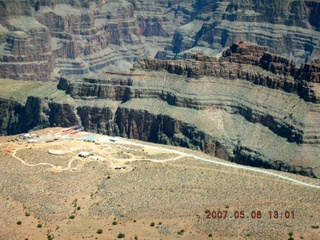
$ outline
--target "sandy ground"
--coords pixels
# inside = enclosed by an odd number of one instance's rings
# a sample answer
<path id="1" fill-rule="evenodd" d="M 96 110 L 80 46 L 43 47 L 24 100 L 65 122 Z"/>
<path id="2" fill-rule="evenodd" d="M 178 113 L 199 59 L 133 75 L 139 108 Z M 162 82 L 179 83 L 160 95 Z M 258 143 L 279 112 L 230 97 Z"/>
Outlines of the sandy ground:
<path id="1" fill-rule="evenodd" d="M 292 231 L 294 239 L 319 239 L 320 229 L 319 189 L 292 182 L 282 178 L 248 169 L 237 168 L 198 160 L 189 156 L 193 155 L 222 163 L 226 162 L 201 153 L 185 149 L 95 135 L 99 138 L 98 144 L 80 140 L 94 134 L 79 132 L 72 134 L 73 130 L 54 128 L 35 132 L 38 142 L 28 143 L 28 139 L 22 140 L 17 136 L 4 137 L 0 138 L 1 167 L 0 172 L 0 205 L 2 212 L 0 219 L 0 239 L 47 239 L 51 237 L 55 239 L 117 239 L 118 233 L 123 233 L 126 239 L 198 239 L 289 239 L 289 235 Z M 273 171 L 269 172 L 314 185 L 320 186 L 320 180 Z M 85 158 L 77 156 L 82 150 L 93 154 Z M 225 216 L 212 218 L 212 212 L 226 214 Z M 210 210 L 210 215 L 206 214 L 206 210 Z M 243 216 L 236 217 L 242 211 Z M 97 233 L 100 228 L 103 233 Z M 59 140 L 50 141 L 55 138 Z"/>

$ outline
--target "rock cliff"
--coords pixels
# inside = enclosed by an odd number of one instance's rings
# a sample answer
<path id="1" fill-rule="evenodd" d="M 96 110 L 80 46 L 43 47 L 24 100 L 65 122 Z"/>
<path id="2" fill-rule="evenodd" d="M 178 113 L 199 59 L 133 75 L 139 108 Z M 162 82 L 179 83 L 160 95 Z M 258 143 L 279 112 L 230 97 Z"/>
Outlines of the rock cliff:
<path id="1" fill-rule="evenodd" d="M 270 52 L 280 54 L 299 63 L 305 63 L 319 58 L 320 52 L 319 44 L 320 40 L 319 10 L 320 4 L 317 0 L 300 0 L 296 1 L 288 0 L 257 1 L 215 0 L 198 1 L 180 0 L 154 0 L 150 1 L 142 0 L 97 0 L 93 1 L 83 0 L 29 0 L 10 1 L 6 0 L 0 0 L 0 77 L 5 78 L 46 81 L 64 75 L 96 73 L 104 69 L 117 71 L 130 69 L 133 63 L 142 57 L 154 57 L 166 59 L 184 58 L 194 52 L 202 52 L 213 57 L 234 42 L 245 41 L 269 47 Z"/>
<path id="2" fill-rule="evenodd" d="M 105 72 L 93 77 L 75 78 L 61 77 L 57 88 L 46 95 L 44 88 L 26 99 L 25 103 L 17 103 L 12 99 L 2 100 L 0 112 L 3 116 L 1 121 L 2 133 L 12 134 L 30 129 L 54 126 L 68 126 L 80 123 L 88 131 L 186 147 L 205 152 L 223 159 L 249 165 L 270 168 L 297 173 L 312 177 L 320 178 L 320 166 L 318 161 L 320 140 L 319 109 L 319 61 L 303 65 L 299 68 L 291 61 L 268 52 L 266 48 L 242 43 L 232 45 L 219 59 L 197 54 L 188 60 L 171 60 L 141 59 L 131 71 L 119 73 Z M 307 93 L 314 92 L 314 97 Z"/>
<path id="3" fill-rule="evenodd" d="M 216 54 L 224 48 L 230 46 L 232 43 L 242 41 L 254 43 L 264 46 L 268 46 L 271 52 L 280 54 L 298 63 L 307 62 L 314 59 L 319 58 L 320 51 L 319 12 L 320 2 L 316 0 L 300 0 L 298 1 L 286 0 L 281 1 L 277 0 L 268 1 L 260 0 L 227 0 L 221 1 L 214 0 L 201 2 L 197 5 L 198 11 L 193 21 L 186 25 L 179 27 L 174 35 L 171 47 L 172 52 L 184 57 L 184 52 L 200 51 L 210 53 L 209 49 L 216 50 L 211 52 L 212 55 Z"/>
<path id="4" fill-rule="evenodd" d="M 187 21 L 186 13 L 175 17 L 175 9 L 180 1 L 161 1 L 157 0 L 151 1 L 131 1 L 121 0 L 113 1 L 105 0 L 89 1 L 85 0 L 73 1 L 64 0 L 60 1 L 44 0 L 46 1 L 26 0 L 16 1 L 0 0 L 0 78 L 5 78 L 47 81 L 62 74 L 85 74 L 98 71 L 106 67 L 110 69 L 114 68 L 118 70 L 124 69 L 128 70 L 137 59 L 143 56 L 154 56 L 158 50 L 162 49 L 169 44 L 176 28 Z"/>
<path id="5" fill-rule="evenodd" d="M 287 92 L 292 92 L 297 94 L 308 101 L 319 103 L 320 99 L 319 92 L 319 84 L 320 80 L 319 75 L 320 72 L 318 60 L 308 64 L 303 64 L 299 69 L 294 62 L 274 54 L 268 52 L 268 48 L 239 42 L 239 44 L 234 44 L 228 49 L 224 51 L 220 59 L 209 57 L 202 54 L 192 55 L 190 59 L 186 60 L 174 61 L 163 60 L 146 58 L 139 61 L 135 66 L 152 70 L 163 70 L 180 75 L 198 78 L 204 76 L 208 76 L 219 77 L 227 79 L 244 79 L 258 85 L 266 86 L 270 88 L 283 90 Z"/>

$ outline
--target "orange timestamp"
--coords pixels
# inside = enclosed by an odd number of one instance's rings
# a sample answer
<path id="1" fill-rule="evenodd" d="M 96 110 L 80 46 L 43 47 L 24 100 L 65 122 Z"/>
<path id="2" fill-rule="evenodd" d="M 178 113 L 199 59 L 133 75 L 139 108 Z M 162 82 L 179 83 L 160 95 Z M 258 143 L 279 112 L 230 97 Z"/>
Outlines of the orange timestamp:
<path id="1" fill-rule="evenodd" d="M 228 210 L 205 210 L 206 219 L 225 219 L 229 218 L 232 219 L 260 219 L 264 217 L 271 219 L 294 219 L 295 216 L 294 211 L 284 210 L 286 211 L 280 211 L 276 210 L 272 211 L 268 211 L 267 213 L 262 213 L 262 211 L 258 210 L 247 211 L 241 210 L 236 210 L 232 211 Z"/>

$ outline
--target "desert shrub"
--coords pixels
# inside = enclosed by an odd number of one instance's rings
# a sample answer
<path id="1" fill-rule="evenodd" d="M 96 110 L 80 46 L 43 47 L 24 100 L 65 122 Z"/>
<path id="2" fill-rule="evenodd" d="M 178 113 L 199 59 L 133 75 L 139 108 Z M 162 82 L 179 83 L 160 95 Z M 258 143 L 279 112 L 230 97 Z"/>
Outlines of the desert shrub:
<path id="1" fill-rule="evenodd" d="M 125 236 L 125 234 L 121 233 L 119 233 L 117 237 L 118 238 L 124 238 Z"/>
<path id="2" fill-rule="evenodd" d="M 47 236 L 47 240 L 53 240 L 54 238 L 54 236 L 49 234 Z"/>
<path id="3" fill-rule="evenodd" d="M 76 217 L 73 215 L 72 215 L 68 218 L 73 219 Z"/>
<path id="4" fill-rule="evenodd" d="M 117 221 L 113 221 L 112 224 L 113 225 L 117 225 L 119 223 Z"/>
<path id="5" fill-rule="evenodd" d="M 38 224 L 37 226 L 38 228 L 42 228 L 42 224 Z"/>
<path id="6" fill-rule="evenodd" d="M 17 221 L 17 225 L 21 225 L 23 223 L 21 221 Z"/>
<path id="7" fill-rule="evenodd" d="M 103 232 L 103 230 L 102 229 L 98 229 L 97 232 L 98 234 L 102 234 Z"/>
<path id="8" fill-rule="evenodd" d="M 149 225 L 152 227 L 156 226 L 155 225 L 155 223 L 153 222 Z"/>

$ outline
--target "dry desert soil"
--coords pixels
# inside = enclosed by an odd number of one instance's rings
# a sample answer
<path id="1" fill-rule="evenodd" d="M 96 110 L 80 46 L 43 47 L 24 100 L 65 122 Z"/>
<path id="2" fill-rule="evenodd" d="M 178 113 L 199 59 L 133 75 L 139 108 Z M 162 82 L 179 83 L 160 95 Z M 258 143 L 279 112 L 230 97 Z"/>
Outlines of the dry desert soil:
<path id="1" fill-rule="evenodd" d="M 117 239 L 122 236 L 126 239 L 289 239 L 291 234 L 293 239 L 319 239 L 320 233 L 320 180 L 271 170 L 260 171 L 254 168 L 237 168 L 237 165 L 198 152 L 176 147 L 159 145 L 75 131 L 71 129 L 53 128 L 29 133 L 36 135 L 31 139 L 21 136 L 0 137 L 0 239 L 26 239 L 30 240 L 49 239 Z M 84 141 L 89 135 L 98 139 L 96 143 Z M 79 152 L 89 152 L 89 156 L 85 158 L 79 156 Z M 207 159 L 213 162 L 202 161 L 191 156 Z M 301 182 L 290 181 L 295 179 Z"/>

